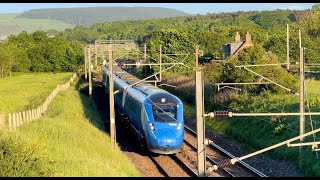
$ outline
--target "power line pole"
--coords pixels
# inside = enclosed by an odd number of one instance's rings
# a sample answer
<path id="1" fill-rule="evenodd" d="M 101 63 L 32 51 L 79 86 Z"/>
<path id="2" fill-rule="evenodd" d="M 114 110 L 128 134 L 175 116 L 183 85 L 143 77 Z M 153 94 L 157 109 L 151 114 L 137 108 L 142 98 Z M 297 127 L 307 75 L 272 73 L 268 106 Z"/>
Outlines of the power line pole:
<path id="1" fill-rule="evenodd" d="M 139 63 L 140 62 L 139 55 L 139 45 L 135 45 L 137 46 L 136 49 L 137 47 L 136 55 L 136 59 Z"/>
<path id="2" fill-rule="evenodd" d="M 116 136 L 115 119 L 114 100 L 114 89 L 113 72 L 113 58 L 112 51 L 113 50 L 109 49 L 109 93 L 110 117 L 110 135 L 112 148 L 115 148 L 116 144 Z"/>
<path id="3" fill-rule="evenodd" d="M 289 24 L 287 24 L 287 68 L 288 72 L 290 70 L 289 67 L 290 69 L 289 64 L 290 66 L 289 57 Z"/>
<path id="4" fill-rule="evenodd" d="M 96 68 L 97 66 L 98 62 L 97 64 L 98 60 L 97 47 L 97 40 L 95 40 L 95 46 L 94 44 L 95 50 L 95 64 Z"/>
<path id="5" fill-rule="evenodd" d="M 203 101 L 204 103 L 203 94 L 203 85 L 202 72 L 200 68 L 198 66 L 198 56 L 199 52 L 198 51 L 199 47 L 197 44 L 196 49 L 195 55 L 196 61 L 196 76 L 195 80 L 196 100 L 197 123 L 197 151 L 198 171 L 198 176 L 200 177 L 204 177 L 206 176 L 205 172 L 206 168 L 205 161 L 206 159 L 204 141 L 205 134 L 204 117 L 204 106 Z"/>
<path id="6" fill-rule="evenodd" d="M 146 63 L 146 43 L 144 43 L 144 60 Z"/>
<path id="7" fill-rule="evenodd" d="M 84 54 L 85 68 L 85 78 L 87 81 L 87 56 L 88 58 L 87 51 L 87 47 L 84 47 Z"/>
<path id="8" fill-rule="evenodd" d="M 305 119 L 304 114 L 303 114 L 305 110 L 304 107 L 305 103 L 304 105 L 304 49 L 301 45 L 301 32 L 299 28 L 299 38 L 300 56 L 300 94 L 299 92 L 300 100 L 300 135 L 303 135 L 305 132 Z M 303 142 L 304 140 L 304 138 L 302 136 L 300 139 L 300 142 Z M 301 146 L 300 148 L 300 154 L 301 152 Z"/>
<path id="9" fill-rule="evenodd" d="M 159 73 L 160 71 L 159 77 L 161 83 L 162 80 L 162 72 L 161 74 L 162 68 L 162 45 L 160 45 L 159 53 L 160 65 L 160 70 Z"/>
<path id="10" fill-rule="evenodd" d="M 89 68 L 88 66 L 89 70 L 89 95 L 90 103 L 92 103 L 92 84 L 91 69 L 92 71 L 91 66 L 92 62 L 91 61 L 91 44 L 88 49 L 88 64 Z"/>

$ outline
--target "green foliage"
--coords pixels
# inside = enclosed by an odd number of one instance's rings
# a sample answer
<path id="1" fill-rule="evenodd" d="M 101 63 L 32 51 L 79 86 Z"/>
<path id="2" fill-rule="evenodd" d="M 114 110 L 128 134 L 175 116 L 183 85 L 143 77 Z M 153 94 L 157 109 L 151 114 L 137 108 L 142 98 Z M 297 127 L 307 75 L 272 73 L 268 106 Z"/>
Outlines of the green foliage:
<path id="1" fill-rule="evenodd" d="M 285 127 L 285 125 L 283 124 L 278 125 L 277 127 L 275 127 L 274 131 L 273 131 L 275 135 L 280 135 L 283 131 Z"/>
<path id="2" fill-rule="evenodd" d="M 194 37 L 189 37 L 189 33 L 174 29 L 167 29 L 169 30 L 154 31 L 149 37 L 149 41 L 147 41 L 147 49 L 151 50 L 150 56 L 154 58 L 150 61 L 153 61 L 155 63 L 160 63 L 156 61 L 155 60 L 155 59 L 159 59 L 159 48 L 161 44 L 162 46 L 162 53 L 165 54 L 182 54 L 187 53 L 193 50 L 195 46 L 194 41 Z M 190 66 L 194 66 L 194 60 L 192 57 L 185 60 L 185 65 Z M 184 71 L 188 70 L 184 67 L 179 67 L 173 68 L 173 71 L 178 72 Z M 154 71 L 159 71 L 159 67 L 157 65 L 155 68 L 154 66 Z M 167 60 L 162 62 L 174 62 L 170 59 L 165 58 Z M 178 58 L 180 57 L 174 56 L 169 56 L 174 59 Z"/>
<path id="3" fill-rule="evenodd" d="M 4 70 L 4 76 L 12 72 L 29 72 L 27 71 L 36 72 L 68 72 L 77 70 L 78 65 L 82 64 L 83 54 L 82 47 L 80 43 L 75 41 L 69 42 L 62 38 L 49 38 L 45 32 L 41 31 L 37 31 L 32 34 L 28 34 L 25 32 L 21 32 L 19 35 L 15 36 L 14 35 L 10 36 L 7 42 L 0 44 L 0 65 Z"/>
<path id="4" fill-rule="evenodd" d="M 38 147 L 42 144 L 39 142 L 33 142 L 29 144 L 25 144 L 23 140 L 19 136 L 15 135 L 9 135 L 4 132 L 0 132 L 0 166 L 1 164 L 0 173 L 0 177 L 43 177 L 50 176 L 53 172 L 52 168 L 47 164 L 48 159 L 46 158 L 45 153 L 40 153 L 40 148 Z M 43 154 L 40 157 L 39 154 Z"/>
<path id="5" fill-rule="evenodd" d="M 87 83 L 82 83 L 78 88 L 77 90 L 87 96 L 89 96 L 89 83 L 85 82 Z"/>
<path id="6" fill-rule="evenodd" d="M 291 12 L 288 10 L 277 10 L 275 11 L 263 11 L 250 16 L 250 20 L 254 21 L 256 23 L 262 27 L 266 29 L 271 29 L 272 27 L 279 26 L 284 26 L 288 23 L 291 23 L 292 20 L 294 20 L 289 18 L 292 17 L 292 12 Z"/>
<path id="7" fill-rule="evenodd" d="M 206 64 L 204 70 L 206 79 L 212 82 L 238 83 L 249 82 L 257 82 L 257 76 L 243 68 L 235 67 L 241 65 L 264 64 L 274 64 L 279 63 L 277 56 L 270 53 L 265 52 L 264 48 L 258 45 L 241 50 L 236 56 L 234 56 L 227 60 L 227 62 L 222 64 L 216 63 Z M 276 66 L 264 66 L 262 67 L 247 67 L 251 70 L 282 85 L 283 86 L 297 91 L 297 81 L 294 76 L 288 73 L 280 67 Z M 285 92 L 284 90 L 273 84 L 263 85 L 259 86 L 255 85 L 251 86 L 244 86 L 240 88 L 248 91 L 252 93 L 258 94 L 266 90 L 270 90 L 273 92 Z"/>
<path id="8" fill-rule="evenodd" d="M 315 4 L 313 5 L 311 10 L 314 11 L 320 11 L 320 4 Z"/>

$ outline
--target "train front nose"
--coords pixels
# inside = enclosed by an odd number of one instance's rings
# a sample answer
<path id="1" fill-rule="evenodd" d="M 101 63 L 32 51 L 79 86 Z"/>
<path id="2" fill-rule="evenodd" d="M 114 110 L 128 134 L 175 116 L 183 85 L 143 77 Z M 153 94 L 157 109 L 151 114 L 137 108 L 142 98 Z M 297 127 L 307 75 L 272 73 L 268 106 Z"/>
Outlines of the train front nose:
<path id="1" fill-rule="evenodd" d="M 162 129 L 164 130 L 159 130 L 155 133 L 157 134 L 158 146 L 159 148 L 168 149 L 173 149 L 179 147 L 181 144 L 179 140 L 179 135 L 177 131 L 169 129 Z"/>

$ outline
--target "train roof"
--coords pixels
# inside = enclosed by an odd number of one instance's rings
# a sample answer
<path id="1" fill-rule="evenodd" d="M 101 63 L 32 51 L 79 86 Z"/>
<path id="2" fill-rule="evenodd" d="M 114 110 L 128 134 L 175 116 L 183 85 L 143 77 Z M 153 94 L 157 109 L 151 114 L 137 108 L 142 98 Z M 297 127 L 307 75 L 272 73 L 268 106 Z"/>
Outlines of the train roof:
<path id="1" fill-rule="evenodd" d="M 168 93 L 168 92 L 164 90 L 152 85 L 145 82 L 142 82 L 135 85 L 131 88 L 133 88 L 139 91 L 145 95 L 147 96 L 152 95 L 152 94 L 161 92 L 164 93 Z M 114 74 L 119 78 L 125 82 L 129 85 L 137 82 L 141 80 L 140 79 L 136 77 L 129 73 L 117 66 L 115 67 L 114 68 Z"/>

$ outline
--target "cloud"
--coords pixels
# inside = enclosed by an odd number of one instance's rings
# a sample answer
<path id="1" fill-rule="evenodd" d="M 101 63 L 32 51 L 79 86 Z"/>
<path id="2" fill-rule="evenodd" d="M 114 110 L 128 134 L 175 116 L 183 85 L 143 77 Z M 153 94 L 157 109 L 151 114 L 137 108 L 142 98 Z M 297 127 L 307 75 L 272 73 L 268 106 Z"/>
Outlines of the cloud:
<path id="1" fill-rule="evenodd" d="M 280 8 L 278 9 L 288 10 L 286 9 L 293 10 L 300 10 L 307 9 L 305 7 L 297 5 L 289 5 L 289 6 Z"/>

